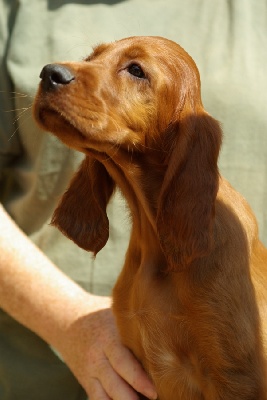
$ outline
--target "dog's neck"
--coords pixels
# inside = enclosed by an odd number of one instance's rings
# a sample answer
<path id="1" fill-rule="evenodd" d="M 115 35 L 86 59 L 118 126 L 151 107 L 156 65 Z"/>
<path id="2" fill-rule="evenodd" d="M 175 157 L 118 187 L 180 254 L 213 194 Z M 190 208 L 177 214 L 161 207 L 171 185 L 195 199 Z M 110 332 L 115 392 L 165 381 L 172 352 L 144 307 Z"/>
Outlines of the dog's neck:
<path id="1" fill-rule="evenodd" d="M 156 168 L 146 167 L 143 163 L 136 160 L 128 155 L 123 155 L 121 154 L 117 157 L 102 156 L 99 159 L 105 167 L 118 186 L 126 200 L 130 209 L 134 226 L 133 227 L 134 229 L 139 231 L 141 241 L 144 234 L 147 239 L 148 234 L 151 238 L 154 236 L 153 242 L 157 241 L 156 245 L 159 246 L 158 241 L 156 221 L 157 204 L 163 177 L 164 174 L 163 167 Z"/>

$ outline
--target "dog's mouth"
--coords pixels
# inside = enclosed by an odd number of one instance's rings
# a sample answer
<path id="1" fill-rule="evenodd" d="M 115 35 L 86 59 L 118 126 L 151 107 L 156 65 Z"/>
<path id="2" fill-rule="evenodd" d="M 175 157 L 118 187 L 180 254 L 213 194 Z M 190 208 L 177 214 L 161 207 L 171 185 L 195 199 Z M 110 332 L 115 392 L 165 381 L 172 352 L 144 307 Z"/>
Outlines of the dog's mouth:
<path id="1" fill-rule="evenodd" d="M 85 115 L 73 115 L 72 111 L 65 112 L 56 108 L 52 102 L 49 104 L 41 98 L 36 97 L 33 109 L 34 118 L 42 130 L 50 132 L 60 139 L 63 143 L 69 147 L 84 153 L 86 154 L 90 154 L 94 151 L 104 153 L 110 146 L 108 139 L 104 140 L 103 135 L 101 134 L 105 121 L 100 121 L 103 123 L 99 123 L 99 118 L 98 113 L 93 111 Z"/>
<path id="2" fill-rule="evenodd" d="M 83 132 L 76 127 L 63 113 L 56 110 L 50 106 L 43 107 L 37 104 L 34 108 L 34 115 L 35 119 L 41 128 L 52 133 L 56 136 L 62 141 L 70 147 L 78 147 L 81 152 L 81 148 L 85 147 L 85 142 L 87 139 Z"/>

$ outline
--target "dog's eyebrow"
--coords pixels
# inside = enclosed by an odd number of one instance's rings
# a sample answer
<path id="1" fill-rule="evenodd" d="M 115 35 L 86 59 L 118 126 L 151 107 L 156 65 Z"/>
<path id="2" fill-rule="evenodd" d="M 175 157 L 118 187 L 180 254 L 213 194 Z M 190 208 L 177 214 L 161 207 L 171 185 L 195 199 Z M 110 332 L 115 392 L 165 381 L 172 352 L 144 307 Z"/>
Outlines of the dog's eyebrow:
<path id="1" fill-rule="evenodd" d="M 143 58 L 147 56 L 147 52 L 144 48 L 139 46 L 134 46 L 136 47 L 131 47 L 126 50 L 125 51 L 123 55 L 124 58 L 133 59 L 139 58 Z"/>
<path id="2" fill-rule="evenodd" d="M 97 45 L 97 46 L 93 48 L 93 52 L 87 57 L 86 56 L 85 61 L 90 61 L 94 59 L 96 57 L 102 54 L 109 46 L 108 44 L 101 44 Z"/>

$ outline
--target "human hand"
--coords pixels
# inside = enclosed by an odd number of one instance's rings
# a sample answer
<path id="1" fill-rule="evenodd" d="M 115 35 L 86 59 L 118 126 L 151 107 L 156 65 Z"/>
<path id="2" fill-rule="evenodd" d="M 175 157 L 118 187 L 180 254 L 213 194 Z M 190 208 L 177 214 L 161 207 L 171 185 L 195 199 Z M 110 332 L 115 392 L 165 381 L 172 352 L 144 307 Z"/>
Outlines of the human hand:
<path id="1" fill-rule="evenodd" d="M 97 305 L 96 311 L 87 314 L 77 319 L 74 324 L 67 329 L 65 338 L 58 347 L 65 361 L 69 366 L 85 390 L 91 400 L 135 400 L 139 399 L 138 392 L 150 398 L 157 398 L 155 388 L 140 364 L 130 351 L 122 345 L 116 328 L 114 318 L 110 306 L 110 299 L 105 297 L 92 296 Z"/>

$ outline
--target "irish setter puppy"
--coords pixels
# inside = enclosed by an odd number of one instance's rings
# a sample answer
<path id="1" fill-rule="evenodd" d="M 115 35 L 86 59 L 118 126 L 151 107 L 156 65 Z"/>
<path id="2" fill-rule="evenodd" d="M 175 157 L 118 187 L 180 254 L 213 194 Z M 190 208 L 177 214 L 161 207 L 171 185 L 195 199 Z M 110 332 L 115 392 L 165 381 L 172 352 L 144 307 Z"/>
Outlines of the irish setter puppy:
<path id="1" fill-rule="evenodd" d="M 83 61 L 46 65 L 41 73 L 41 81 L 34 108 L 35 117 L 42 128 L 52 132 L 67 145 L 84 153 L 85 159 L 55 211 L 52 223 L 82 248 L 97 254 L 108 240 L 109 228 L 106 206 L 117 185 L 128 202 L 132 220 L 132 232 L 124 266 L 115 287 L 113 308 L 122 341 L 139 359 L 155 383 L 160 400 L 267 400 L 267 342 L 267 251 L 259 240 L 255 217 L 245 200 L 219 175 L 217 163 L 222 137 L 219 123 L 204 110 L 201 100 L 199 72 L 192 58 L 176 43 L 160 37 L 133 37 L 96 47 L 92 54 Z"/>

